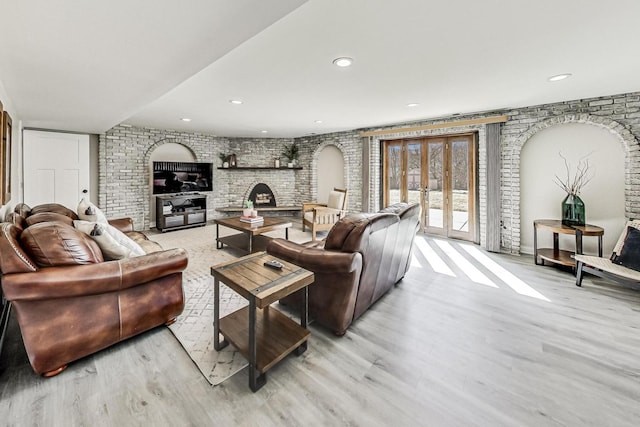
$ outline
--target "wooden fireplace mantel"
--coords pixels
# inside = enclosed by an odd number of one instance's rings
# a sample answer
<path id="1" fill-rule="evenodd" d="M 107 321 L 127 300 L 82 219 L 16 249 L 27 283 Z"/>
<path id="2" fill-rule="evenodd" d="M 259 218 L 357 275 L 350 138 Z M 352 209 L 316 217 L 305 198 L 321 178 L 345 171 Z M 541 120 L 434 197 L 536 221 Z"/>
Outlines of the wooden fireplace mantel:
<path id="1" fill-rule="evenodd" d="M 265 212 L 269 211 L 278 212 L 294 211 L 297 212 L 302 211 L 302 206 L 266 206 L 264 207 L 255 207 L 255 209 L 260 212 Z M 244 209 L 240 206 L 231 206 L 229 207 L 224 207 L 216 208 L 216 211 L 220 212 L 231 213 L 240 212 Z"/>

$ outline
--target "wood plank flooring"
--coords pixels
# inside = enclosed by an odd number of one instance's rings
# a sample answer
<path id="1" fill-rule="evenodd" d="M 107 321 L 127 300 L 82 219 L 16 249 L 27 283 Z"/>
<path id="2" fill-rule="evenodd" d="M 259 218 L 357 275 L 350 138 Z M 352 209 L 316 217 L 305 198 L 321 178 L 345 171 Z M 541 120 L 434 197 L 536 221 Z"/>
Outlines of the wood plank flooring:
<path id="1" fill-rule="evenodd" d="M 552 267 L 535 266 L 531 257 L 485 254 L 550 300 L 546 301 L 518 294 L 453 242 L 448 242 L 495 283 L 495 287 L 475 283 L 429 239 L 425 241 L 449 265 L 455 277 L 434 272 L 420 251 L 407 277 L 355 322 L 344 337 L 336 337 L 322 327 L 312 324 L 308 351 L 299 357 L 290 355 L 267 373 L 267 384 L 255 394 L 250 391 L 246 369 L 218 386 L 211 387 L 167 328 L 161 327 L 70 365 L 64 373 L 48 380 L 38 376 L 30 369 L 16 322 L 12 318 L 0 363 L 0 425 L 24 426 L 366 426 L 640 426 L 640 292 L 588 276 L 582 289 L 575 286 L 572 273 Z"/>

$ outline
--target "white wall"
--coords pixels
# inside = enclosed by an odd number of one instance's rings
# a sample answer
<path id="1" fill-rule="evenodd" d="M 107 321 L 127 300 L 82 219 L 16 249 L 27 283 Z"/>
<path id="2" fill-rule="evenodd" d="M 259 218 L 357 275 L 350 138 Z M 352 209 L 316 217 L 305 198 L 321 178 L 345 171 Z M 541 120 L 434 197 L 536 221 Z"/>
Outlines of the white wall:
<path id="1" fill-rule="evenodd" d="M 318 191 L 318 198 L 317 202 L 322 203 L 326 203 L 330 192 L 335 188 L 346 189 L 344 182 L 344 160 L 342 151 L 334 145 L 326 145 L 318 155 L 317 169 L 318 183 L 317 181 Z"/>
<path id="2" fill-rule="evenodd" d="M 554 126 L 543 130 L 534 135 L 525 143 L 521 155 L 521 198 L 520 202 L 521 216 L 521 253 L 533 254 L 533 220 L 538 219 L 561 219 L 561 202 L 567 194 L 553 182 L 555 175 L 566 177 L 566 169 L 559 151 L 568 159 L 572 176 L 581 157 L 587 155 L 593 177 L 580 194 L 586 208 L 586 223 L 604 227 L 604 255 L 608 257 L 620 234 L 625 222 L 624 174 L 625 168 L 624 161 L 625 157 L 623 145 L 617 138 L 605 129 L 586 124 L 572 123 Z M 552 247 L 552 233 L 538 230 L 538 247 Z M 597 253 L 597 239 L 593 237 L 585 237 L 583 241 L 585 253 Z M 568 236 L 561 236 L 560 248 L 570 250 L 574 250 L 574 240 Z"/>
<path id="3" fill-rule="evenodd" d="M 168 143 L 161 145 L 151 153 L 149 163 L 150 178 L 149 187 L 151 192 L 153 191 L 153 161 L 160 161 L 191 162 L 195 162 L 196 160 L 192 152 L 186 146 L 176 143 Z M 156 208 L 155 210 L 156 198 L 151 194 L 149 196 L 150 204 L 149 208 L 150 216 L 150 226 L 155 227 Z"/>

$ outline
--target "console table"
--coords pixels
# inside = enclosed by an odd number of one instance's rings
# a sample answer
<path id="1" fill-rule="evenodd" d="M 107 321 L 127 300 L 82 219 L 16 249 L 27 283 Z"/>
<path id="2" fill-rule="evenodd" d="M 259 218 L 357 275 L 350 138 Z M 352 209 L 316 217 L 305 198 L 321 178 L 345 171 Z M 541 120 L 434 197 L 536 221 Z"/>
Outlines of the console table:
<path id="1" fill-rule="evenodd" d="M 576 225 L 572 226 L 564 225 L 561 220 L 540 219 L 534 221 L 534 263 L 537 265 L 544 265 L 544 260 L 557 264 L 574 267 L 576 263 L 573 254 L 582 254 L 582 240 L 583 236 L 593 236 L 598 237 L 598 256 L 602 258 L 602 246 L 604 229 L 598 226 L 588 224 L 581 226 Z M 553 248 L 538 248 L 537 239 L 537 235 L 538 229 L 550 231 L 553 233 Z M 559 234 L 575 235 L 575 252 L 559 249 Z"/>

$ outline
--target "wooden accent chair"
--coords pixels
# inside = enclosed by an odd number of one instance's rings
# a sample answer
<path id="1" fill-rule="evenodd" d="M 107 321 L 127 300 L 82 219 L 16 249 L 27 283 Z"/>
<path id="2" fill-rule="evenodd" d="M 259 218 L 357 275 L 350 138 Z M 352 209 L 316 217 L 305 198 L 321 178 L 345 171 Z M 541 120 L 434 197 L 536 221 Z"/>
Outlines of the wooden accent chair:
<path id="1" fill-rule="evenodd" d="M 640 271 L 626 267 L 613 261 L 615 258 L 621 254 L 627 237 L 629 227 L 640 229 L 640 220 L 632 220 L 627 222 L 613 250 L 613 255 L 609 258 L 577 254 L 579 255 L 575 255 L 576 265 L 576 286 L 581 286 L 584 272 L 617 282 L 635 289 L 639 289 L 640 283 Z M 634 251 L 638 249 L 626 249 L 634 252 L 630 255 L 640 257 L 640 253 Z"/>
<path id="2" fill-rule="evenodd" d="M 327 204 L 313 203 L 303 203 L 302 220 L 302 231 L 304 232 L 306 226 L 310 227 L 312 232 L 312 240 L 316 241 L 316 235 L 317 231 L 328 231 L 342 218 L 346 215 L 347 197 L 347 190 L 334 188 L 334 190 L 330 192 Z"/>

